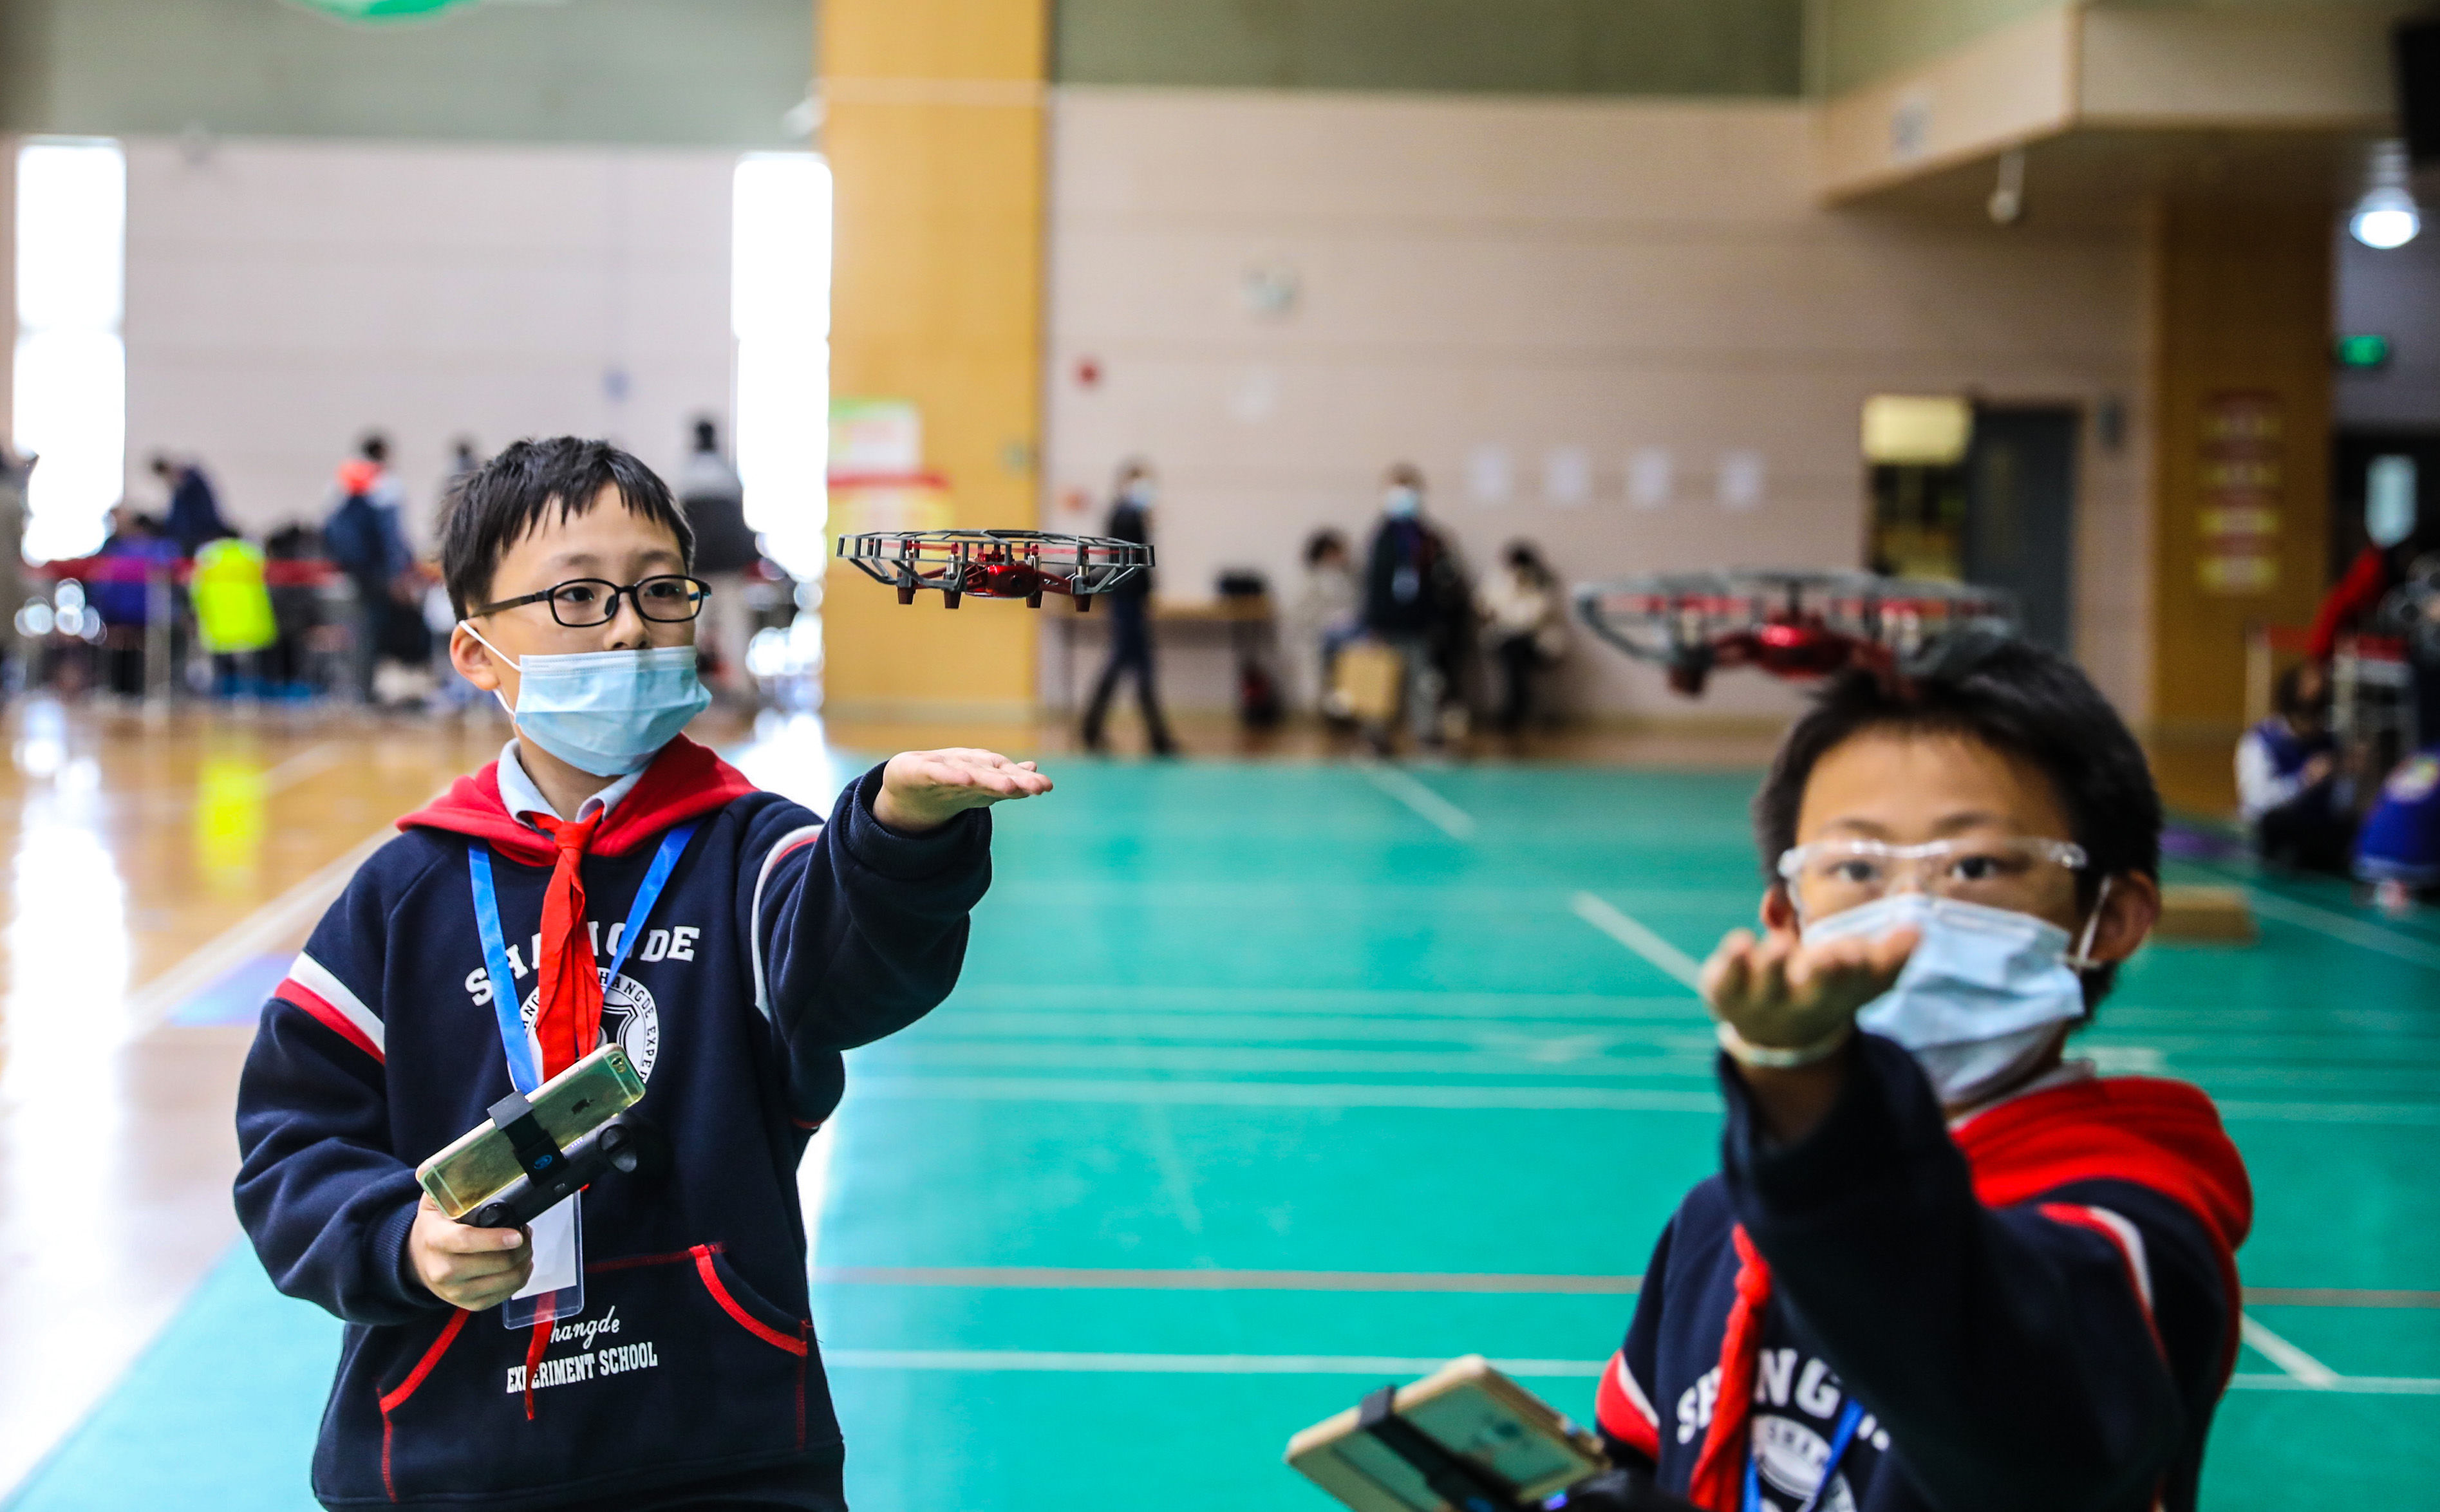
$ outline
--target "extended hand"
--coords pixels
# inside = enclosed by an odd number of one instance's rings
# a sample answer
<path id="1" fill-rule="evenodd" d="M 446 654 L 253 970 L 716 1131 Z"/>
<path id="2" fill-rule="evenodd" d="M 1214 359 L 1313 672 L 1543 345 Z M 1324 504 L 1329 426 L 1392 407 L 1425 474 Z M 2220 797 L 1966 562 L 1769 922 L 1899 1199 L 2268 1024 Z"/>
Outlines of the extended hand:
<path id="1" fill-rule="evenodd" d="M 1699 986 L 1712 1013 L 1749 1044 L 1773 1049 L 1799 1049 L 1821 1043 L 1852 1021 L 1857 1011 L 1890 988 L 1920 937 L 1916 930 L 1901 929 L 1874 939 L 1846 937 L 1805 947 L 1795 934 L 1774 933 L 1760 939 L 1745 929 L 1730 932 L 1702 969 Z"/>
<path id="2" fill-rule="evenodd" d="M 888 761 L 872 812 L 888 827 L 905 833 L 921 833 L 937 827 L 964 810 L 1049 792 L 1054 786 L 1050 778 L 1036 771 L 1034 762 L 1014 763 L 993 752 L 968 747 L 900 754 Z"/>
<path id="3" fill-rule="evenodd" d="M 527 1284 L 534 1260 L 528 1235 L 520 1229 L 474 1228 L 446 1218 L 427 1193 L 422 1198 L 408 1242 L 409 1260 L 418 1278 L 440 1300 L 471 1311 L 480 1311 L 503 1302 Z"/>

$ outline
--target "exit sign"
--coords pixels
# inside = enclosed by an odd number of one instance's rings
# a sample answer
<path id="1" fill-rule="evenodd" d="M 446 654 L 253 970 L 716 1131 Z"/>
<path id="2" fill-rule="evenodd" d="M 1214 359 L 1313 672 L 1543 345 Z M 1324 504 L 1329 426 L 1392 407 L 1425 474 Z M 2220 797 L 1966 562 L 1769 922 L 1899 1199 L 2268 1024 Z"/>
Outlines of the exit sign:
<path id="1" fill-rule="evenodd" d="M 2384 335 L 2369 333 L 2341 334 L 2335 342 L 2335 355 L 2339 366 L 2351 369 L 2372 369 L 2386 366 L 2393 353 L 2390 340 Z"/>

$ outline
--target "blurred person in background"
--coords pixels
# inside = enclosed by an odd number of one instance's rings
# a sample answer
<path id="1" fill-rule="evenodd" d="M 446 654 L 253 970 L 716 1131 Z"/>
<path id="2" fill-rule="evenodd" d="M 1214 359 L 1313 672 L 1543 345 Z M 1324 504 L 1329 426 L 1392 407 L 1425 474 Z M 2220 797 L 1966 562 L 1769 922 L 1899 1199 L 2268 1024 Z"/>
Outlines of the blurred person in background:
<path id="1" fill-rule="evenodd" d="M 167 536 L 176 543 L 180 557 L 190 558 L 206 543 L 239 535 L 221 516 L 215 489 L 198 464 L 191 461 L 179 462 L 164 453 L 155 453 L 149 467 L 168 491 Z"/>
<path id="2" fill-rule="evenodd" d="M 321 622 L 320 588 L 305 581 L 274 581 L 269 592 L 278 638 L 264 656 L 264 675 L 276 697 L 305 698 L 320 690 L 314 664 L 313 644 Z M 265 537 L 264 553 L 268 562 L 290 563 L 315 560 L 324 555 L 320 533 L 302 522 L 293 522 Z"/>
<path id="3" fill-rule="evenodd" d="M 1110 611 L 1111 653 L 1084 716 L 1081 734 L 1085 749 L 1096 752 L 1105 749 L 1104 725 L 1108 707 L 1121 675 L 1133 673 L 1149 744 L 1155 755 L 1167 756 L 1178 754 L 1158 704 L 1156 675 L 1156 651 L 1148 621 L 1153 575 L 1145 571 L 1104 596 Z M 1117 476 L 1115 497 L 1103 533 L 1136 544 L 1150 544 L 1151 516 L 1157 501 L 1157 483 L 1149 464 L 1132 459 L 1121 466 Z"/>
<path id="4" fill-rule="evenodd" d="M 367 703 L 376 703 L 376 675 L 381 658 L 387 656 L 419 665 L 429 659 L 430 637 L 422 621 L 421 605 L 423 584 L 404 537 L 402 509 L 403 492 L 387 468 L 388 445 L 382 434 L 370 433 L 360 443 L 357 454 L 338 469 L 335 505 L 324 526 L 323 541 L 329 559 L 352 583 L 357 602 L 353 675 L 356 695 Z"/>
<path id="5" fill-rule="evenodd" d="M 102 684 L 110 692 L 135 698 L 145 693 L 146 635 L 152 605 L 145 575 L 155 569 L 166 574 L 183 553 L 159 518 L 144 514 L 124 501 L 110 510 L 110 532 L 96 554 L 115 569 L 109 577 L 98 574 L 86 586 L 87 602 L 100 614 L 104 626 Z"/>
<path id="6" fill-rule="evenodd" d="M 2341 636 L 2372 630 L 2375 614 L 2392 591 L 2414 578 L 2440 572 L 2440 522 L 2420 521 L 2405 537 L 2385 544 L 2376 541 L 2365 545 L 2321 603 L 2307 639 L 2307 657 L 2326 666 L 2334 656 Z M 2427 749 L 2440 739 L 2440 667 L 2411 663 L 2418 743 Z"/>
<path id="7" fill-rule="evenodd" d="M 722 454 L 716 423 L 707 417 L 694 420 L 692 449 L 678 471 L 675 491 L 696 537 L 695 572 L 711 589 L 698 620 L 697 645 L 709 664 L 707 681 L 720 698 L 742 704 L 755 703 L 755 686 L 746 667 L 746 649 L 754 629 L 745 592 L 748 576 L 761 560 L 760 541 L 744 517 L 742 482 L 731 462 Z"/>
<path id="8" fill-rule="evenodd" d="M 1477 591 L 1476 605 L 1503 680 L 1498 727 L 1505 735 L 1520 734 L 1531 716 L 1535 673 L 1557 661 L 1566 649 L 1562 596 L 1555 578 L 1531 543 L 1516 540 L 1505 548 L 1500 565 Z"/>
<path id="9" fill-rule="evenodd" d="M 1399 462 L 1385 473 L 1382 513 L 1371 541 L 1364 584 L 1364 630 L 1397 654 L 1402 667 L 1402 703 L 1417 742 L 1435 748 L 1443 742 L 1441 709 L 1448 685 L 1444 667 L 1457 631 L 1471 614 L 1462 570 L 1445 538 L 1424 517 L 1425 481 L 1419 468 Z M 1373 734 L 1374 744 L 1387 747 L 1387 731 Z"/>
<path id="10" fill-rule="evenodd" d="M 2275 685 L 2272 714 L 2241 737 L 2235 757 L 2240 810 L 2263 860 L 2275 867 L 2347 874 L 2355 825 L 2329 725 L 2330 684 L 2323 666 L 2308 661 L 2288 668 Z"/>
<path id="11" fill-rule="evenodd" d="M 1361 597 L 1347 540 L 1336 529 L 1321 528 L 1309 535 L 1302 551 L 1303 578 L 1298 597 L 1291 611 L 1298 685 L 1294 691 L 1299 702 L 1334 720 L 1344 720 L 1348 714 L 1332 683 L 1338 651 L 1362 632 Z M 1309 694 L 1303 685 L 1307 675 L 1316 679 Z"/>
<path id="12" fill-rule="evenodd" d="M 483 460 L 474 437 L 461 435 L 453 441 L 450 470 L 442 489 L 443 502 L 456 491 L 462 482 L 480 469 Z"/>
<path id="13" fill-rule="evenodd" d="M 27 521 L 26 491 L 32 465 L 6 441 L 0 439 L 0 651 L 6 654 L 8 667 L 0 675 L 0 686 L 11 691 L 21 690 L 31 680 L 15 617 L 29 599 L 22 541 Z"/>

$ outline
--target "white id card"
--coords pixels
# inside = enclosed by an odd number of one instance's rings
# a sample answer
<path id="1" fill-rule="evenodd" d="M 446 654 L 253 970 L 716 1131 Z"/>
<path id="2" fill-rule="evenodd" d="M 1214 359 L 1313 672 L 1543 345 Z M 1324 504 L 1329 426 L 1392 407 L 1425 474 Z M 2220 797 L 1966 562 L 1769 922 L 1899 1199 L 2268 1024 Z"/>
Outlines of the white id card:
<path id="1" fill-rule="evenodd" d="M 529 1225 L 534 1264 L 528 1283 L 500 1307 L 502 1322 L 511 1330 L 529 1329 L 544 1315 L 547 1305 L 549 1317 L 565 1320 L 580 1314 L 583 1307 L 582 1225 L 580 1219 L 581 1191 L 542 1213 Z"/>

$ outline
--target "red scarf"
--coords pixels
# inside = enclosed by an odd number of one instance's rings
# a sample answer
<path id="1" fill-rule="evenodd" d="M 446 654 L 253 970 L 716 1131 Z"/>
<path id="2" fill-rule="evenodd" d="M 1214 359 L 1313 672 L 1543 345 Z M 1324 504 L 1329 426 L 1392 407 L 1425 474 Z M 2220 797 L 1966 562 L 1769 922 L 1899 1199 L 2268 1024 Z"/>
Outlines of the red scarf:
<path id="1" fill-rule="evenodd" d="M 556 859 L 543 905 L 538 963 L 539 998 L 535 1026 L 545 1079 L 558 1074 L 594 1048 L 602 1010 L 602 991 L 591 939 L 584 923 L 586 898 L 580 866 L 588 844 L 607 810 L 598 809 L 589 818 L 565 822 L 534 813 L 529 818 L 556 843 Z"/>
<path id="2" fill-rule="evenodd" d="M 1977 1200 L 1991 1208 L 2020 1204 L 2071 1183 L 2103 1179 L 2128 1182 L 2180 1203 L 2197 1218 L 2215 1252 L 2230 1313 L 2221 1376 L 2224 1382 L 2237 1356 L 2240 1290 L 2234 1254 L 2251 1228 L 2252 1196 L 2248 1175 L 2207 1094 L 2189 1084 L 2149 1077 L 2086 1078 L 2013 1098 L 1972 1116 L 1951 1134 L 1967 1162 Z M 1740 1512 L 1755 1369 L 1772 1282 L 1767 1265 L 1740 1224 L 1731 1234 L 1739 1262 L 1735 1297 L 1726 1324 L 1714 1411 L 1690 1483 L 1690 1500 L 1712 1512 Z"/>

